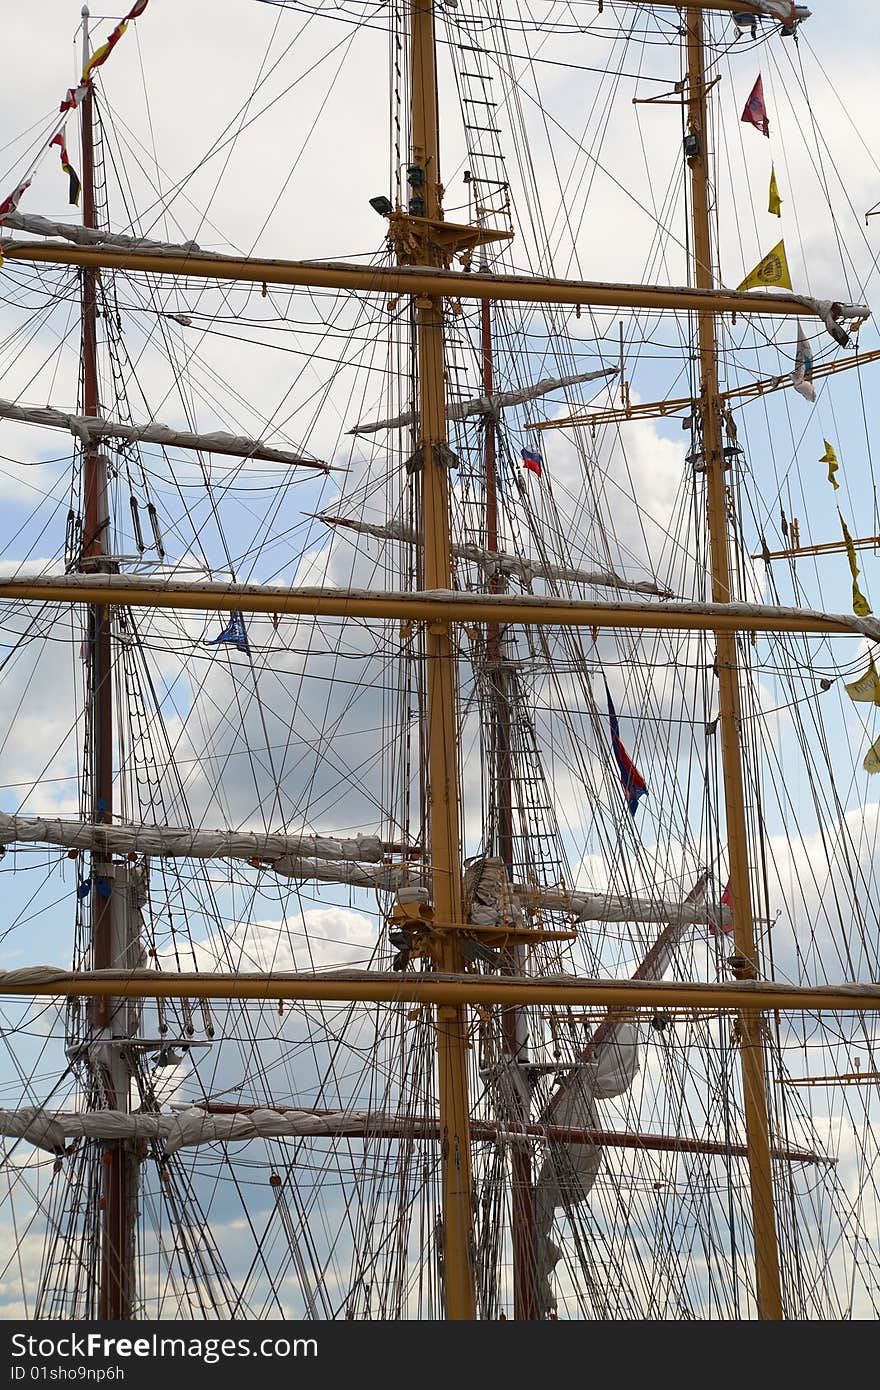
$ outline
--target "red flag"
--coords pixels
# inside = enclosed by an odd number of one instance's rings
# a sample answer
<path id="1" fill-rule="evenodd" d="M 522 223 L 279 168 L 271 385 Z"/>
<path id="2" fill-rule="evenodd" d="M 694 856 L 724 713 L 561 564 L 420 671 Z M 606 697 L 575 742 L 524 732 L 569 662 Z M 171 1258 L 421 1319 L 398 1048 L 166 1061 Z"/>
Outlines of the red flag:
<path id="1" fill-rule="evenodd" d="M 115 46 L 127 30 L 128 23 L 142 14 L 147 6 L 149 0 L 135 0 L 133 6 L 123 19 L 119 21 L 108 37 L 107 41 L 96 50 L 84 67 L 81 82 L 90 80 L 95 69 L 106 61 Z"/>
<path id="2" fill-rule="evenodd" d="M 31 179 L 22 182 L 9 196 L 0 203 L 0 220 L 8 213 L 15 210 L 21 197 L 31 184 Z"/>
<path id="3" fill-rule="evenodd" d="M 62 169 L 67 173 L 69 181 L 69 204 L 78 206 L 81 188 L 81 182 L 76 172 L 70 163 L 63 133 L 59 132 L 49 141 L 50 146 L 59 146 Z"/>
<path id="4" fill-rule="evenodd" d="M 769 138 L 769 122 L 764 99 L 762 77 L 760 73 L 748 98 L 741 117 L 741 121 L 752 124 Z"/>
<path id="5" fill-rule="evenodd" d="M 722 920 L 716 924 L 710 921 L 709 926 L 710 934 L 714 936 L 721 935 L 730 935 L 733 931 L 733 924 L 732 920 L 725 923 L 722 916 Z M 722 906 L 732 910 L 732 903 L 731 884 L 729 880 L 720 898 Z"/>
<path id="6" fill-rule="evenodd" d="M 542 475 L 542 458 L 539 452 L 523 448 L 521 451 L 521 456 L 524 467 L 533 472 L 539 477 Z"/>

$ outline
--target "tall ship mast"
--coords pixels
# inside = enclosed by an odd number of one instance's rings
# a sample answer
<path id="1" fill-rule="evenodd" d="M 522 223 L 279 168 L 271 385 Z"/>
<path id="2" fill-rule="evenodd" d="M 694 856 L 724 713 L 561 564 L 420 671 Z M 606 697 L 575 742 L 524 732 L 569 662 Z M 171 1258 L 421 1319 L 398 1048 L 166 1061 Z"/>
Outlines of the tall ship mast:
<path id="1" fill-rule="evenodd" d="M 79 16 L 73 86 L 17 114 L 0 201 L 4 326 L 0 420 L 11 497 L 0 595 L 0 843 L 8 893 L 4 930 L 3 1299 L 27 1319 L 702 1320 L 874 1318 L 880 1306 L 875 1035 L 880 993 L 876 869 L 880 625 L 869 604 L 880 529 L 873 476 L 875 233 L 870 137 L 823 67 L 829 17 L 786 0 L 617 0 L 516 12 L 503 0 L 411 0 L 379 8 L 239 0 L 254 32 L 190 88 L 173 65 L 198 39 L 140 0 L 118 21 Z"/>

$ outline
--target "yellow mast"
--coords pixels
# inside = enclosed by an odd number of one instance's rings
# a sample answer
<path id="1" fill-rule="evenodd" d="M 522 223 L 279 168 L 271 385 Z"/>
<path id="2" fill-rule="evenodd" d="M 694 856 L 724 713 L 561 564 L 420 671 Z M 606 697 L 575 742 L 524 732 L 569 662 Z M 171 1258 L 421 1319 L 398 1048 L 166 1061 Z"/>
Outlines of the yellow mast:
<path id="1" fill-rule="evenodd" d="M 445 1004 L 437 1006 L 437 1053 L 439 1094 L 445 1312 L 448 1320 L 467 1320 L 476 1318 L 471 1158 L 468 1089 L 468 1018 L 464 1004 Z M 433 911 L 439 923 L 462 922 L 461 844 L 459 819 L 455 656 L 449 620 L 439 615 L 426 629 L 429 816 Z M 415 299 L 424 563 L 424 587 L 445 590 L 452 588 L 450 544 L 443 318 L 443 301 L 439 295 L 418 294 Z M 439 160 L 439 125 L 433 0 L 411 0 L 411 163 L 407 173 L 413 194 L 412 217 L 395 219 L 408 235 L 399 239 L 398 259 L 414 257 L 420 265 L 442 265 L 438 244 L 430 235 L 430 223 L 442 220 L 442 191 Z M 441 935 L 435 964 L 444 972 L 461 972 L 463 963 L 459 936 L 451 931 Z"/>
<path id="2" fill-rule="evenodd" d="M 761 1016 L 752 1012 L 740 1014 L 739 1029 L 755 1258 L 756 1292 L 759 1318 L 773 1321 L 783 1317 L 773 1193 L 771 1156 Z M 715 633 L 723 779 L 737 973 L 744 979 L 757 979 L 740 731 L 741 707 L 735 635 L 729 631 Z M 722 443 L 715 318 L 709 310 L 698 314 L 702 447 L 705 470 L 713 602 L 723 604 L 731 601 L 731 561 L 727 531 L 725 467 Z M 685 14 L 688 84 L 688 132 L 696 147 L 690 155 L 695 284 L 701 289 L 713 288 L 710 216 L 704 20 L 701 10 L 691 8 Z"/>

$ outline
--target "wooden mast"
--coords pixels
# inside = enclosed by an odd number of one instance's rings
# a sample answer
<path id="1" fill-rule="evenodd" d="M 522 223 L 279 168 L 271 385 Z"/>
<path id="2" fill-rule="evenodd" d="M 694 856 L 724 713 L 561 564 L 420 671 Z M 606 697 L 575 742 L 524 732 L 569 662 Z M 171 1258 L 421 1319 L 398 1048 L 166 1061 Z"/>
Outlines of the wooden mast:
<path id="1" fill-rule="evenodd" d="M 473 1224 L 473 1203 L 468 1084 L 468 1021 L 466 1005 L 444 1004 L 437 1007 L 437 1048 L 440 1124 L 444 1292 L 446 1319 L 467 1320 L 476 1318 Z M 449 622 L 441 617 L 426 626 L 429 818 L 433 910 L 438 923 L 462 922 L 461 843 L 459 809 L 455 658 Z M 444 355 L 443 304 L 441 296 L 420 294 L 415 297 L 424 564 L 424 585 L 429 589 L 451 589 L 451 569 Z M 410 224 L 419 264 L 440 266 L 439 248 L 429 233 L 430 223 L 443 219 L 439 156 L 439 121 L 433 0 L 411 0 L 411 163 L 407 173 L 412 194 Z M 457 933 L 446 931 L 435 962 L 443 972 L 460 972 L 464 965 Z"/>
<path id="2" fill-rule="evenodd" d="M 487 652 L 491 690 L 493 746 L 492 775 L 495 799 L 495 844 L 509 883 L 514 882 L 510 685 L 504 665 L 504 653 L 499 622 L 487 624 Z M 513 1271 L 513 1312 L 515 1320 L 535 1320 L 538 1315 L 535 1296 L 534 1195 L 531 1152 L 526 1145 L 511 1145 L 510 1150 L 511 1180 L 511 1232 Z M 484 415 L 484 467 L 486 498 L 486 550 L 498 552 L 497 441 L 496 417 L 491 407 Z M 518 1005 L 505 1011 L 502 1017 L 503 1050 L 515 1070 L 521 1069 L 525 1039 L 525 1011 Z M 490 400 L 495 389 L 490 301 L 481 301 L 481 350 L 483 395 Z M 506 953 L 505 973 L 521 973 L 524 963 L 524 948 L 514 945 Z M 513 1117 L 516 1123 L 529 1124 L 528 1102 L 516 1087 L 510 1092 L 519 1112 Z M 499 576 L 490 574 L 487 586 L 490 593 L 500 592 Z"/>
<path id="3" fill-rule="evenodd" d="M 98 1317 L 107 1322 L 130 1318 L 133 1292 L 133 1212 L 132 1169 L 125 1143 L 111 1140 L 102 1146 L 101 1248 Z M 86 764 L 91 777 L 91 819 L 97 824 L 111 822 L 113 810 L 113 727 L 111 621 L 109 607 L 97 608 L 89 606 L 89 726 Z M 80 568 L 85 573 L 108 572 L 109 510 L 106 457 L 95 442 L 90 442 L 84 456 L 83 535 Z M 122 963 L 115 958 L 112 853 L 91 852 L 91 952 L 94 969 L 107 969 Z M 97 269 L 82 267 L 82 408 L 84 416 L 100 416 L 97 340 Z M 92 86 L 89 82 L 81 107 L 83 226 L 98 227 L 95 194 L 94 103 Z M 113 1049 L 113 1065 L 100 1067 L 108 1108 L 128 1111 L 128 1067 L 120 1049 Z M 107 997 L 94 1000 L 91 1017 L 93 1039 L 106 1034 L 120 1003 Z M 90 56 L 88 5 L 82 8 L 82 59 L 84 71 Z"/>
<path id="4" fill-rule="evenodd" d="M 740 1014 L 741 1059 L 755 1258 L 756 1292 L 759 1318 L 776 1320 L 783 1317 L 774 1201 L 761 1014 Z M 722 763 L 734 934 L 739 978 L 756 980 L 757 972 L 750 880 L 741 741 L 741 704 L 735 633 L 717 631 L 716 648 Z M 731 602 L 731 561 L 727 530 L 725 467 L 722 442 L 715 317 L 710 311 L 698 313 L 700 376 L 699 405 L 707 494 L 707 513 L 713 602 L 723 604 Z M 697 144 L 688 157 L 691 177 L 694 277 L 698 289 L 713 288 L 710 210 L 704 19 L 700 9 L 690 8 L 682 15 L 686 31 L 688 86 L 688 134 Z"/>

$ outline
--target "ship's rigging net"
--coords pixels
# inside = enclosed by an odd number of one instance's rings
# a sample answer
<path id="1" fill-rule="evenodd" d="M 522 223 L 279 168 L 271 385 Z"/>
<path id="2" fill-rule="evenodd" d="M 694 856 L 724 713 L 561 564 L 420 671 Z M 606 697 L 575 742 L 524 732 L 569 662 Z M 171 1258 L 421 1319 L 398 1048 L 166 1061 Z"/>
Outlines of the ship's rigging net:
<path id="1" fill-rule="evenodd" d="M 428 967 L 390 918 L 402 883 L 416 908 L 428 866 L 425 631 L 417 624 L 281 617 L 113 608 L 114 828 L 143 836 L 117 848 L 119 883 L 92 873 L 84 838 L 10 835 L 4 860 L 3 964 L 90 964 L 90 916 L 100 895 L 126 894 L 129 960 L 166 971 Z M 130 1159 L 138 1174 L 133 1259 L 138 1317 L 437 1318 L 444 1300 L 434 1015 L 426 1007 L 215 1002 L 194 998 L 130 1007 L 117 1049 L 130 1076 Z M 100 401 L 110 482 L 109 564 L 124 574 L 397 591 L 422 587 L 421 476 L 411 422 L 418 400 L 410 301 L 105 271 L 98 279 Z M 469 920 L 547 933 L 527 947 L 473 935 L 471 968 L 623 978 L 649 969 L 664 928 L 667 978 L 727 979 L 731 946 L 714 645 L 711 635 L 457 626 L 459 768 Z M 478 1314 L 513 1317 L 518 1281 L 541 1317 L 624 1320 L 753 1317 L 749 1202 L 735 1017 L 681 1010 L 610 1021 L 601 1010 L 537 1009 L 469 1015 Z M 479 304 L 445 302 L 454 585 L 601 599 L 603 574 L 700 602 L 710 596 L 698 419 L 626 421 L 626 401 L 699 396 L 693 323 L 663 313 L 494 305 L 488 318 L 494 390 L 486 392 L 486 330 Z M 680 16 L 665 6 L 522 7 L 465 0 L 438 9 L 446 218 L 517 235 L 477 249 L 495 271 L 680 284 L 688 279 Z M 195 117 L 179 152 L 156 97 L 120 47 L 95 102 L 98 220 L 123 237 L 387 265 L 394 260 L 368 197 L 409 198 L 408 17 L 397 0 L 380 12 L 352 3 L 325 17 L 306 6 L 256 7 L 246 56 L 215 54 L 222 135 Z M 865 669 L 866 643 L 791 635 L 739 639 L 748 820 L 761 974 L 793 982 L 878 979 L 877 793 L 858 768 L 877 728 L 841 689 Z M 4 1180 L 2 1286 L 8 1316 L 97 1316 L 105 1065 L 85 1004 L 3 1003 Z M 790 1318 L 875 1317 L 880 1306 L 874 1025 L 851 1014 L 767 1020 L 773 1143 L 832 1163 L 779 1158 L 774 1166 L 784 1294 Z M 839 611 L 849 608 L 846 555 L 763 564 L 753 555 L 786 548 L 798 516 L 801 541 L 828 541 L 829 486 L 814 464 L 824 434 L 848 416 L 841 496 L 858 535 L 877 535 L 869 368 L 827 381 L 819 426 L 789 391 L 734 413 L 726 429 L 736 598 Z M 760 64 L 786 146 L 787 213 L 816 203 L 826 218 L 799 229 L 822 240 L 830 292 L 878 300 L 872 246 L 833 154 L 847 140 L 814 114 L 825 75 L 806 26 L 794 46 L 768 21 L 744 37 L 726 15 L 712 20 L 708 59 L 719 110 L 712 132 L 719 253 L 726 283 L 759 258 L 751 227 L 765 212 L 761 136 L 741 124 L 735 96 Z M 4 816 L 84 827 L 93 819 L 87 760 L 90 641 L 82 612 L 25 600 L 0 609 L 0 776 Z M 15 573 L 77 571 L 83 555 L 83 440 L 8 414 L 0 423 L 7 564 Z M 8 260 L 0 273 L 0 396 L 22 409 L 76 399 L 80 342 L 78 272 Z M 792 371 L 795 324 L 750 316 L 720 327 L 722 388 Z M 611 748 L 606 678 L 626 747 L 649 789 L 631 816 Z M 537 433 L 526 424 L 594 406 L 621 411 L 612 426 Z M 286 461 L 224 455 L 186 445 L 216 435 L 277 445 Z M 486 441 L 492 424 L 498 506 L 494 547 L 487 543 Z M 201 1143 L 167 1145 L 172 1116 L 212 1116 Z M 299 837 L 294 877 L 271 869 L 269 836 Z M 58 192 L 40 182 L 28 194 L 33 213 L 61 222 Z M 85 1118 L 41 1150 L 39 1116 Z M 818 362 L 842 356 L 818 320 L 806 325 Z M 171 827 L 189 827 L 206 854 L 170 854 Z M 342 137 L 357 96 L 361 179 Z M 618 1145 L 547 1136 L 555 1129 L 614 1131 Z M 688 1136 L 689 1152 L 650 1147 L 650 1136 Z M 333 462 L 328 477 L 296 468 L 293 457 Z M 532 1201 L 526 1253 L 511 1231 Z M 151 441 L 136 427 L 150 420 L 176 433 Z M 490 418 L 467 404 L 508 393 Z M 523 470 L 522 449 L 541 453 L 541 476 Z M 284 1110 L 306 1115 L 300 1126 L 265 1119 Z M 220 830 L 240 853 L 215 856 Z M 536 401 L 529 387 L 567 380 Z M 874 555 L 860 551 L 869 594 Z M 375 76 L 388 70 L 390 107 Z"/>

